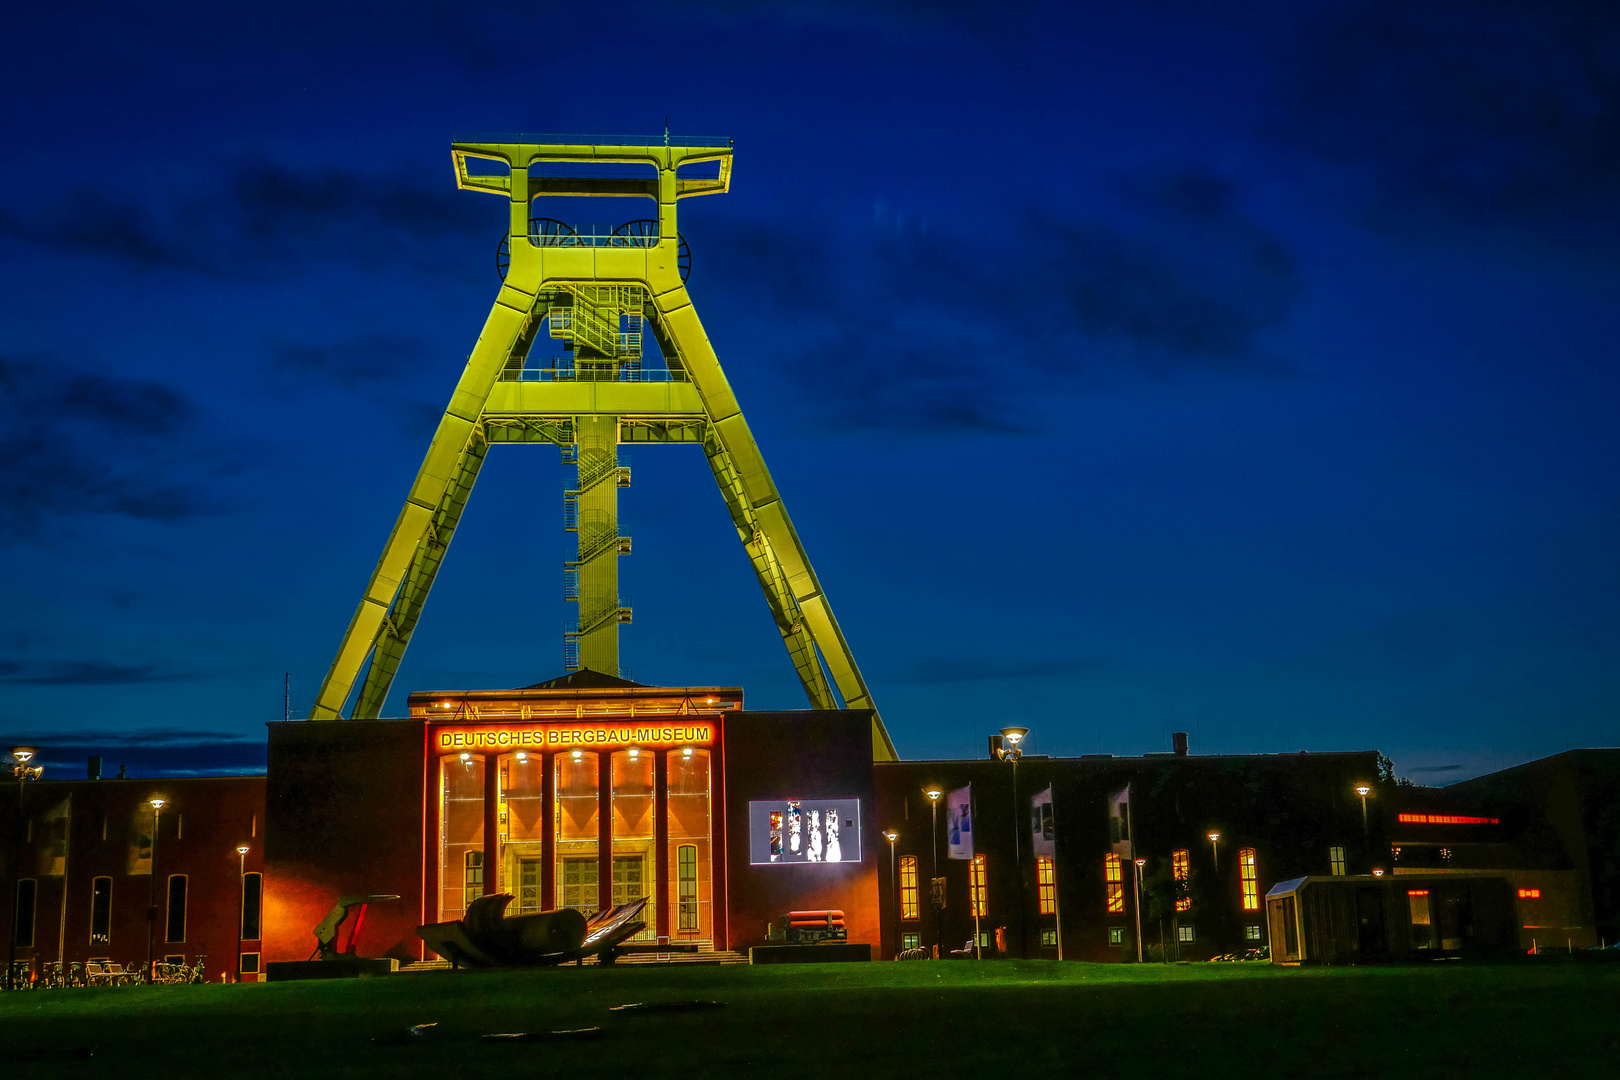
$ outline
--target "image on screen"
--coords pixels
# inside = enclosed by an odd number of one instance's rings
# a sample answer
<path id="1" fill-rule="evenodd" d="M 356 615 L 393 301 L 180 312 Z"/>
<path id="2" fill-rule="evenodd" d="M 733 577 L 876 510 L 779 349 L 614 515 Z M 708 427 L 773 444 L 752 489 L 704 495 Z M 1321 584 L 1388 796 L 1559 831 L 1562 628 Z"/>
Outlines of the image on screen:
<path id="1" fill-rule="evenodd" d="M 854 863 L 862 861 L 859 799 L 794 799 L 777 801 L 753 801 L 749 803 L 750 860 L 753 864 Z"/>

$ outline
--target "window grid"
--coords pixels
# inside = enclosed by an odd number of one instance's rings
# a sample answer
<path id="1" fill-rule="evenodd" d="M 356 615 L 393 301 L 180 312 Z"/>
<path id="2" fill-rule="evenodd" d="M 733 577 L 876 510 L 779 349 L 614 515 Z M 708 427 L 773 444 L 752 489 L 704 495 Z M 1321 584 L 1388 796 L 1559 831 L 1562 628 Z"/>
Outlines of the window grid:
<path id="1" fill-rule="evenodd" d="M 987 873 L 985 856 L 981 854 L 975 856 L 971 864 L 971 914 L 975 917 L 984 917 L 988 915 L 987 894 Z"/>
<path id="2" fill-rule="evenodd" d="M 699 929 L 697 850 L 696 845 L 679 845 L 677 853 L 678 912 L 678 931 L 693 932 Z"/>
<path id="3" fill-rule="evenodd" d="M 1190 859 L 1188 849 L 1177 849 L 1172 852 L 1172 865 L 1175 895 L 1175 912 L 1186 912 L 1192 909 L 1192 899 L 1188 893 L 1190 877 Z"/>
<path id="4" fill-rule="evenodd" d="M 1331 871 L 1332 876 L 1344 876 L 1346 872 L 1345 848 L 1341 846 L 1331 846 L 1329 850 Z"/>
<path id="5" fill-rule="evenodd" d="M 1114 927 L 1109 929 L 1109 945 L 1120 945 L 1124 944 L 1124 928 L 1120 927 Z"/>
<path id="6" fill-rule="evenodd" d="M 1177 928 L 1178 943 L 1191 943 L 1195 941 L 1195 931 L 1193 926 L 1187 925 L 1182 925 Z"/>
<path id="7" fill-rule="evenodd" d="M 913 920 L 920 918 L 920 904 L 917 859 L 913 856 L 907 856 L 900 859 L 900 906 L 902 919 Z"/>
<path id="8" fill-rule="evenodd" d="M 902 950 L 908 950 L 920 948 L 920 933 L 916 932 L 908 932 L 901 935 Z"/>
<path id="9" fill-rule="evenodd" d="M 1241 906 L 1244 911 L 1259 911 L 1259 904 L 1256 859 L 1255 849 L 1245 848 L 1239 851 L 1239 860 L 1241 880 Z"/>
<path id="10" fill-rule="evenodd" d="M 1105 868 L 1106 912 L 1112 914 L 1123 914 L 1125 910 L 1122 864 L 1120 854 L 1110 853 L 1105 856 Z"/>
<path id="11" fill-rule="evenodd" d="M 1037 859 L 1037 887 L 1038 913 L 1044 915 L 1056 914 L 1055 871 L 1053 858 L 1040 855 Z"/>
<path id="12" fill-rule="evenodd" d="M 467 851 L 465 855 L 464 884 L 464 909 L 483 894 L 484 871 L 482 851 Z"/>

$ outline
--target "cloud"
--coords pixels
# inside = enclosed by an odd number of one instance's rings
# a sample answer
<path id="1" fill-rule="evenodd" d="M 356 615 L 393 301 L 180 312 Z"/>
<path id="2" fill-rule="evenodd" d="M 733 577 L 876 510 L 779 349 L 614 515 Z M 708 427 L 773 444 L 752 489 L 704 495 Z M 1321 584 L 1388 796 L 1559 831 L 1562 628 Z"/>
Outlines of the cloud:
<path id="1" fill-rule="evenodd" d="M 1039 679 L 1074 675 L 1100 670 L 1103 666 L 1100 661 L 1084 659 L 1060 659 L 1029 661 L 1010 661 L 1002 663 L 966 658 L 924 658 L 913 661 L 902 667 L 899 675 L 889 677 L 886 681 L 906 685 L 931 685 L 970 682 Z"/>
<path id="2" fill-rule="evenodd" d="M 188 397 L 161 383 L 75 369 L 59 363 L 34 363 L 0 357 L 0 469 L 0 542 L 39 536 L 53 518 L 86 513 L 106 513 L 153 521 L 174 522 L 222 508 L 202 485 L 197 455 L 188 453 L 183 432 L 196 421 L 196 410 Z"/>
<path id="3" fill-rule="evenodd" d="M 1373 220 L 1398 230 L 1449 224 L 1527 227 L 1566 242 L 1613 241 L 1615 199 L 1620 196 L 1620 6 L 1588 0 L 1446 0 L 1420 4 L 1372 0 L 1334 6 L 1305 22 L 1287 57 L 1271 132 L 1283 141 L 1351 171 L 1370 185 L 1367 208 Z"/>
<path id="4" fill-rule="evenodd" d="M 321 379 L 346 390 L 355 390 L 367 384 L 398 377 L 402 368 L 418 363 L 425 356 L 421 343 L 412 339 L 380 334 L 370 334 L 322 346 L 284 342 L 272 347 L 272 367 L 278 374 L 303 384 L 311 377 Z"/>
<path id="5" fill-rule="evenodd" d="M 1292 255 L 1278 236 L 1243 210 L 1239 193 L 1226 178 L 1191 167 L 1144 174 L 1119 185 L 1111 213 L 1078 220 L 1047 207 L 1024 208 L 968 234 L 934 228 L 926 218 L 899 216 L 879 203 L 865 232 L 823 227 L 772 235 L 763 228 L 732 226 L 716 274 L 729 300 L 771 325 L 781 373 L 822 409 L 818 429 L 1005 433 L 1028 429 L 1020 388 L 1038 381 L 1049 394 L 1131 378 L 1167 379 L 1186 374 L 1277 375 L 1291 368 L 1267 349 L 1264 335 L 1292 315 L 1304 288 Z"/>
<path id="6" fill-rule="evenodd" d="M 1439 773 L 1457 771 L 1462 769 L 1461 764 L 1445 764 L 1447 765 L 1415 767 L 1404 770 L 1410 773 Z"/>
<path id="7" fill-rule="evenodd" d="M 40 750 L 36 761 L 44 765 L 46 778 L 83 775 L 89 755 L 104 758 L 103 776 L 116 776 L 123 766 L 135 777 L 144 777 L 264 774 L 267 762 L 267 743 L 235 732 L 151 728 L 122 731 L 90 730 L 26 730 L 0 735 L 0 743 L 32 745 Z"/>
<path id="8" fill-rule="evenodd" d="M 86 185 L 53 202 L 16 211 L 0 210 L 0 236 L 61 254 L 102 258 L 135 270 L 196 273 L 218 278 L 261 281 L 293 277 L 314 263 L 347 265 L 369 270 L 403 266 L 419 273 L 464 266 L 468 240 L 486 237 L 492 251 L 501 229 L 496 201 L 456 190 L 447 175 L 432 184 L 395 175 L 330 168 L 297 169 L 266 159 L 246 159 L 221 167 L 212 175 L 193 175 L 150 184 L 143 199 Z"/>
<path id="9" fill-rule="evenodd" d="M 191 679 L 196 676 L 165 671 L 158 665 L 145 664 L 127 665 L 95 660 L 64 660 L 48 662 L 28 667 L 14 661 L 0 662 L 0 683 L 51 686 L 94 686 L 123 685 Z"/>

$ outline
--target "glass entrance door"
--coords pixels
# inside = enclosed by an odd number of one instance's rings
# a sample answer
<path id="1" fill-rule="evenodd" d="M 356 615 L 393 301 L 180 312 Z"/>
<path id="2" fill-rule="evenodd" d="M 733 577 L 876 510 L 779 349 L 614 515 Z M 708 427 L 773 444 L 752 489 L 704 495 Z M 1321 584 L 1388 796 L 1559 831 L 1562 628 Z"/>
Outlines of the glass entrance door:
<path id="1" fill-rule="evenodd" d="M 631 903 L 646 896 L 646 855 L 639 854 L 621 855 L 615 854 L 612 859 L 612 902 L 614 906 Z"/>
<path id="2" fill-rule="evenodd" d="M 541 877 L 543 860 L 537 857 L 519 857 L 517 861 L 517 878 L 518 882 L 517 909 L 519 914 L 538 912 L 542 909 Z"/>
<path id="3" fill-rule="evenodd" d="M 562 906 L 576 909 L 588 914 L 594 913 L 599 910 L 598 875 L 598 861 L 595 855 L 587 857 L 565 857 L 560 860 L 562 864 Z"/>

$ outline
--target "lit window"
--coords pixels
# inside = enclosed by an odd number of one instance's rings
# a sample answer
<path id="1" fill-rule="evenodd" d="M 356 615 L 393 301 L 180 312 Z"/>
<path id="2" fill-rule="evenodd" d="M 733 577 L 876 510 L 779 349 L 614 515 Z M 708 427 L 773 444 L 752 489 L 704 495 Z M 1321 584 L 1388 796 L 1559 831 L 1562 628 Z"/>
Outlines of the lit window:
<path id="1" fill-rule="evenodd" d="M 1490 817 L 1422 814 L 1414 813 L 1400 813 L 1397 818 L 1400 823 L 1409 824 L 1499 824 L 1499 819 Z"/>
<path id="2" fill-rule="evenodd" d="M 920 905 L 917 860 L 915 856 L 907 856 L 900 859 L 900 906 L 902 919 L 914 920 L 920 918 Z"/>
<path id="3" fill-rule="evenodd" d="M 902 950 L 910 950 L 920 948 L 920 934 L 915 932 L 910 932 L 901 934 Z"/>
<path id="4" fill-rule="evenodd" d="M 1341 846 L 1330 846 L 1329 851 L 1331 872 L 1332 876 L 1344 876 L 1346 872 L 1345 848 Z"/>
<path id="5" fill-rule="evenodd" d="M 971 863 L 971 915 L 975 917 L 987 917 L 987 876 L 985 856 L 981 854 L 975 856 Z"/>
<path id="6" fill-rule="evenodd" d="M 90 944 L 95 945 L 106 945 L 110 943 L 112 877 L 95 877 L 92 883 L 90 930 Z"/>
<path id="7" fill-rule="evenodd" d="M 1189 925 L 1182 925 L 1177 927 L 1177 940 L 1182 943 L 1192 943 L 1195 939 L 1195 934 L 1194 927 Z"/>
<path id="8" fill-rule="evenodd" d="M 1124 944 L 1124 928 L 1120 927 L 1113 927 L 1109 929 L 1109 945 L 1120 945 Z"/>
<path id="9" fill-rule="evenodd" d="M 989 932 L 981 931 L 978 936 L 978 944 L 981 950 L 991 948 L 991 935 Z"/>
<path id="10" fill-rule="evenodd" d="M 482 851 L 467 851 L 465 855 L 464 886 L 464 907 L 469 905 L 483 894 L 484 869 Z"/>
<path id="11" fill-rule="evenodd" d="M 1239 851 L 1239 862 L 1241 878 L 1241 905 L 1243 910 L 1248 911 L 1259 910 L 1259 902 L 1256 861 L 1256 853 L 1254 849 L 1244 848 Z"/>
<path id="12" fill-rule="evenodd" d="M 1518 897 L 1522 899 L 1539 899 L 1541 894 L 1540 888 L 1520 888 L 1518 891 Z"/>
<path id="13" fill-rule="evenodd" d="M 1192 902 L 1189 894 L 1190 868 L 1189 852 L 1185 849 L 1177 849 L 1172 852 L 1172 865 L 1176 912 L 1185 912 L 1191 910 Z"/>
<path id="14" fill-rule="evenodd" d="M 678 932 L 694 932 L 699 930 L 699 917 L 697 851 L 696 845 L 679 845 L 677 851 L 678 917 Z"/>
<path id="15" fill-rule="evenodd" d="M 1051 930 L 1041 930 L 1041 945 L 1044 947 L 1055 947 L 1057 943 L 1056 929 Z"/>
<path id="16" fill-rule="evenodd" d="M 1052 857 L 1040 856 L 1037 860 L 1037 894 L 1039 914 L 1047 915 L 1056 913 L 1055 875 L 1054 864 Z"/>
<path id="17" fill-rule="evenodd" d="M 1116 853 L 1105 854 L 1106 913 L 1124 913 L 1125 908 L 1121 857 Z"/>
<path id="18" fill-rule="evenodd" d="M 1407 890 L 1410 915 L 1410 937 L 1414 948 L 1421 949 L 1434 948 L 1435 940 L 1429 891 L 1425 889 Z"/>
<path id="19" fill-rule="evenodd" d="M 1247 925 L 1245 928 L 1245 939 L 1255 941 L 1261 940 L 1261 927 L 1258 925 Z"/>

